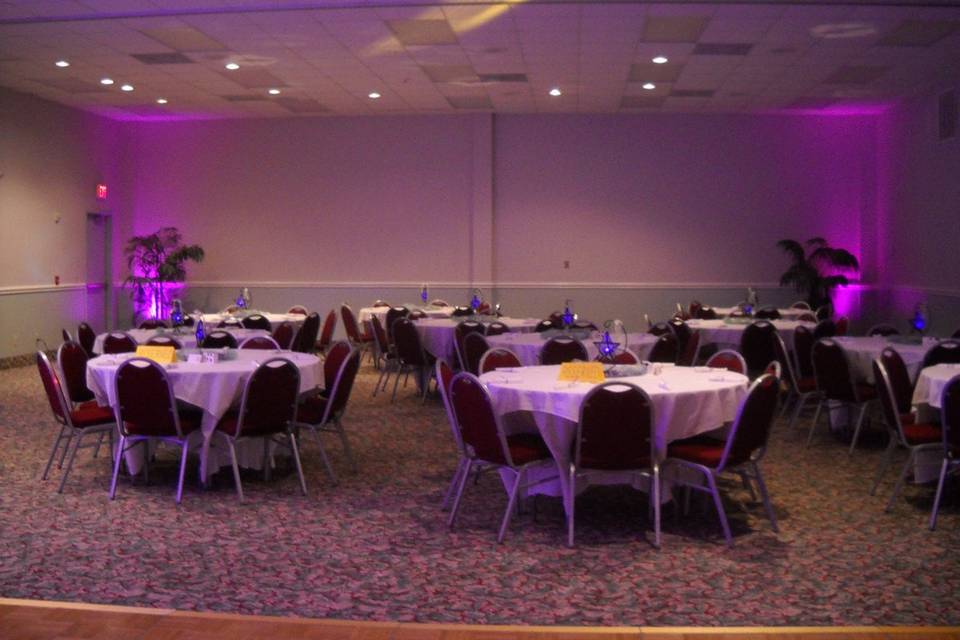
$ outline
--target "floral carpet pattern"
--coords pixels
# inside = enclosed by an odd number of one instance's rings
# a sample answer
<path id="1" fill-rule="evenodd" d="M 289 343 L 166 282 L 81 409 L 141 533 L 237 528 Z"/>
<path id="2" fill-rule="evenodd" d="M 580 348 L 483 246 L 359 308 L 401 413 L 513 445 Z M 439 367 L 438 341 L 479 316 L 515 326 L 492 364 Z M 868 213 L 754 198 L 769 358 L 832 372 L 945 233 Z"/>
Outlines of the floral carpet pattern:
<path id="1" fill-rule="evenodd" d="M 451 533 L 438 506 L 454 467 L 454 450 L 442 406 L 435 397 L 422 405 L 410 386 L 391 405 L 387 396 L 370 397 L 377 373 L 367 366 L 360 372 L 346 420 L 361 471 L 351 473 L 336 439 L 324 441 L 341 482 L 332 487 L 324 475 L 315 444 L 307 438 L 303 453 L 309 496 L 300 496 L 295 474 L 283 467 L 266 483 L 255 473 L 244 473 L 245 504 L 237 502 L 229 472 L 218 477 L 210 490 L 198 487 L 194 460 L 181 507 L 174 503 L 176 452 L 162 451 L 148 484 L 121 477 L 116 501 L 108 501 L 109 459 L 82 450 L 64 494 L 57 494 L 58 471 L 45 482 L 39 479 L 56 431 L 34 367 L 0 370 L 0 596 L 274 615 L 429 622 L 585 625 L 960 625 L 960 486 L 949 485 L 936 532 L 925 528 L 934 491 L 932 486 L 909 484 L 891 514 L 882 513 L 897 471 L 890 471 L 875 497 L 867 495 L 883 446 L 876 438 L 848 458 L 843 444 L 825 432 L 805 451 L 806 420 L 792 430 L 778 423 L 763 466 L 782 532 L 773 533 L 761 507 L 736 481 L 722 485 L 736 545 L 727 550 L 709 503 L 694 501 L 690 514 L 675 519 L 672 506 L 665 506 L 663 549 L 651 547 L 645 495 L 626 488 L 594 488 L 578 498 L 576 549 L 567 548 L 560 500 L 542 497 L 515 519 L 502 546 L 494 543 L 506 496 L 496 476 L 487 474 L 467 490 L 457 527 Z"/>

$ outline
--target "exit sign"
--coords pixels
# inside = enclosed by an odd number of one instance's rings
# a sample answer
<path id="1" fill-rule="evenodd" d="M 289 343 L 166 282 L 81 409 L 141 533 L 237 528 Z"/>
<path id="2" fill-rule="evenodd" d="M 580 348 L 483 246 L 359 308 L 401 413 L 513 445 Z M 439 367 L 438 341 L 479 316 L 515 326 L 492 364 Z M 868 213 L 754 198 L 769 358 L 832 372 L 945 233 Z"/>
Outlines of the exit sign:
<path id="1" fill-rule="evenodd" d="M 106 184 L 96 184 L 96 198 L 99 200 L 106 200 L 107 196 L 108 189 Z"/>

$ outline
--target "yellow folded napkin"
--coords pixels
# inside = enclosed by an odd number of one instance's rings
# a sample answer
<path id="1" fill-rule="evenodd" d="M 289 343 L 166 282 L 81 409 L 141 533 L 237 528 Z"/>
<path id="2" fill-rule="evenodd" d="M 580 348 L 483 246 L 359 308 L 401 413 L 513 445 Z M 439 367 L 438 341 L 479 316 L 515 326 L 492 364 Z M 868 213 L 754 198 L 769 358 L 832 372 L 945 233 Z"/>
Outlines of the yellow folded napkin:
<path id="1" fill-rule="evenodd" d="M 171 364 L 176 362 L 176 349 L 172 346 L 146 345 L 138 345 L 136 351 L 136 356 L 146 358 L 152 360 L 160 364 Z"/>
<path id="2" fill-rule="evenodd" d="M 601 383 L 605 381 L 605 377 L 602 363 L 596 362 L 569 362 L 561 364 L 558 377 L 558 381 L 591 383 Z"/>

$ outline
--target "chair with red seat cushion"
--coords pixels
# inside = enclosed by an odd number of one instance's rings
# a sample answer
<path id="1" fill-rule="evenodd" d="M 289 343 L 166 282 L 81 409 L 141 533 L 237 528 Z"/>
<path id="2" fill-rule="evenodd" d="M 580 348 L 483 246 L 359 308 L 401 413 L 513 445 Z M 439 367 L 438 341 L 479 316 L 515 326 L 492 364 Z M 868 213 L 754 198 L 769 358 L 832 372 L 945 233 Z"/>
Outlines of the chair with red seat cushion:
<path id="1" fill-rule="evenodd" d="M 849 328 L 849 318 L 846 316 L 840 316 L 835 323 L 836 336 L 843 336 L 847 335 Z"/>
<path id="2" fill-rule="evenodd" d="M 314 347 L 314 351 L 324 357 L 333 340 L 333 335 L 335 331 L 337 322 L 337 315 L 335 310 L 330 310 L 326 316 L 319 337 Z"/>
<path id="3" fill-rule="evenodd" d="M 279 344 L 281 349 L 289 350 L 294 337 L 295 332 L 292 324 L 288 322 L 284 321 L 273 330 L 271 337 Z"/>
<path id="4" fill-rule="evenodd" d="M 523 366 L 517 355 L 511 350 L 504 348 L 495 348 L 486 351 L 480 360 L 478 369 L 480 375 L 501 368 L 515 368 Z"/>
<path id="5" fill-rule="evenodd" d="M 241 324 L 246 329 L 256 329 L 270 331 L 271 327 L 270 321 L 266 317 L 261 314 L 253 314 L 242 319 Z"/>
<path id="6" fill-rule="evenodd" d="M 335 483 L 336 479 L 322 443 L 320 436 L 321 432 L 338 434 L 352 470 L 356 472 L 358 467 L 342 422 L 360 365 L 361 352 L 344 342 L 337 342 L 332 347 L 330 353 L 324 362 L 326 375 L 328 362 L 339 362 L 335 377 L 322 392 L 311 395 L 301 401 L 298 408 L 297 425 L 309 428 L 314 434 L 330 481 Z M 347 349 L 345 355 L 342 351 L 341 345 Z"/>
<path id="7" fill-rule="evenodd" d="M 77 336 L 77 340 L 85 350 L 87 353 L 88 357 L 94 357 L 94 346 L 96 339 L 96 334 L 90 325 L 86 322 L 82 322 L 78 325 Z"/>
<path id="8" fill-rule="evenodd" d="M 904 361 L 894 347 L 885 347 L 878 358 L 885 367 L 891 385 L 898 413 L 903 418 L 912 411 L 914 385 L 911 379 L 909 371 Z"/>
<path id="9" fill-rule="evenodd" d="M 309 312 L 305 306 L 297 304 L 291 307 L 287 311 L 287 315 L 302 315 L 306 316 Z"/>
<path id="10" fill-rule="evenodd" d="M 793 349 L 794 357 L 795 371 L 798 380 L 805 379 L 813 380 L 814 374 L 812 360 L 812 350 L 813 346 L 816 341 L 810 329 L 802 325 L 795 327 L 794 334 Z"/>
<path id="11" fill-rule="evenodd" d="M 738 352 L 730 349 L 725 349 L 713 354 L 706 362 L 707 367 L 724 369 L 745 375 L 747 371 L 747 367 L 742 355 Z"/>
<path id="12" fill-rule="evenodd" d="M 384 327 L 387 337 L 387 344 L 392 347 L 393 344 L 393 325 L 398 319 L 409 317 L 410 313 L 409 308 L 402 306 L 390 307 L 387 312 L 384 321 Z"/>
<path id="13" fill-rule="evenodd" d="M 652 486 L 648 496 L 650 507 L 654 514 L 654 546 L 660 547 L 660 468 L 657 461 L 653 431 L 653 411 L 651 399 L 644 391 L 635 385 L 622 382 L 607 382 L 593 388 L 583 399 L 576 434 L 572 444 L 571 463 L 569 468 L 570 502 L 567 507 L 568 546 L 574 546 L 576 487 L 577 480 L 599 472 L 619 471 L 632 472 L 628 481 L 632 485 L 634 474 L 647 478 Z"/>
<path id="14" fill-rule="evenodd" d="M 460 370 L 468 370 L 464 341 L 467 335 L 471 333 L 478 333 L 483 336 L 485 329 L 484 324 L 471 320 L 465 320 L 458 323 L 455 328 L 454 337 L 455 348 Z"/>
<path id="15" fill-rule="evenodd" d="M 688 342 L 691 338 L 693 333 L 687 324 L 683 319 L 674 317 L 668 323 L 673 329 L 674 334 L 677 338 L 678 344 L 678 353 L 684 353 Z"/>
<path id="16" fill-rule="evenodd" d="M 703 305 L 700 301 L 696 300 L 692 300 L 688 307 L 687 314 L 689 318 L 695 319 L 699 319 L 702 308 L 703 310 Z"/>
<path id="17" fill-rule="evenodd" d="M 701 335 L 699 331 L 691 331 L 687 340 L 677 359 L 678 366 L 694 366 L 699 356 L 699 348 Z"/>
<path id="18" fill-rule="evenodd" d="M 812 376 L 807 379 L 798 378 L 793 361 L 790 357 L 781 336 L 777 335 L 777 346 L 778 360 L 782 369 L 782 378 L 787 384 L 788 395 L 783 407 L 784 414 L 792 399 L 795 403 L 788 426 L 792 428 L 809 400 L 819 400 L 819 395 L 815 380 Z"/>
<path id="19" fill-rule="evenodd" d="M 278 357 L 267 360 L 258 366 L 246 381 L 238 410 L 231 410 L 220 419 L 214 433 L 222 438 L 228 446 L 238 499 L 242 503 L 244 498 L 235 445 L 239 440 L 262 439 L 264 455 L 264 480 L 269 479 L 270 466 L 267 454 L 271 443 L 286 446 L 291 452 L 299 478 L 302 494 L 306 495 L 307 491 L 294 429 L 296 423 L 300 377 L 298 367 L 288 359 Z"/>
<path id="20" fill-rule="evenodd" d="M 307 316 L 297 332 L 291 345 L 291 350 L 302 353 L 311 353 L 315 347 L 320 327 L 320 319 L 319 314 L 315 312 L 310 312 Z"/>
<path id="21" fill-rule="evenodd" d="M 930 518 L 929 527 L 931 531 L 935 529 L 938 512 L 945 482 L 947 476 L 960 473 L 960 374 L 950 379 L 944 387 L 941 397 L 941 414 L 942 446 L 943 456 L 938 483 Z"/>
<path id="22" fill-rule="evenodd" d="M 377 315 L 372 315 L 370 321 L 374 343 L 374 366 L 380 370 L 380 375 L 373 391 L 374 398 L 380 390 L 386 390 L 391 373 L 396 373 L 399 367 L 395 347 L 389 344 L 386 332 Z"/>
<path id="23" fill-rule="evenodd" d="M 176 496 L 176 503 L 181 503 L 186 462 L 189 447 L 187 437 L 201 426 L 201 416 L 199 412 L 179 410 L 165 368 L 147 358 L 133 358 L 122 363 L 115 373 L 115 408 L 116 422 L 120 435 L 120 442 L 114 454 L 114 465 L 109 497 L 114 500 L 121 460 L 126 452 L 141 443 L 146 446 L 151 439 L 181 447 L 181 456 Z M 144 457 L 144 476 L 149 473 L 149 455 Z"/>
<path id="24" fill-rule="evenodd" d="M 36 360 L 39 373 L 54 418 L 61 426 L 51 450 L 42 478 L 45 481 L 62 442 L 64 446 L 57 469 L 61 469 L 69 451 L 69 459 L 57 491 L 62 492 L 71 471 L 77 452 L 81 448 L 95 448 L 99 452 L 100 440 L 95 444 L 82 445 L 84 436 L 98 433 L 101 439 L 103 434 L 110 434 L 111 440 L 115 422 L 114 414 L 110 409 L 97 406 L 95 402 L 87 401 L 74 408 L 66 396 L 60 378 L 44 352 L 38 350 Z"/>
<path id="25" fill-rule="evenodd" d="M 577 360 L 587 361 L 589 358 L 586 348 L 580 341 L 568 336 L 556 336 L 546 341 L 540 352 L 539 357 L 541 365 L 556 365 Z"/>
<path id="26" fill-rule="evenodd" d="M 921 370 L 928 367 L 940 364 L 956 364 L 960 363 L 960 341 L 951 339 L 942 341 L 932 347 L 925 353 L 921 367 Z"/>
<path id="27" fill-rule="evenodd" d="M 200 346 L 207 349 L 217 349 L 228 348 L 235 349 L 239 346 L 236 337 L 227 331 L 221 330 L 215 330 L 208 334 L 203 340 Z"/>
<path id="28" fill-rule="evenodd" d="M 467 372 L 461 372 L 454 377 L 450 384 L 450 400 L 467 458 L 466 469 L 462 472 L 447 525 L 452 529 L 461 503 L 466 483 L 475 467 L 492 467 L 500 471 L 505 483 L 511 481 L 508 502 L 497 537 L 498 544 L 502 542 L 511 518 L 520 490 L 556 478 L 556 476 L 539 479 L 532 483 L 527 482 L 528 471 L 535 467 L 554 466 L 549 450 L 539 435 L 524 433 L 507 436 L 493 407 L 488 391 L 476 376 Z"/>
<path id="29" fill-rule="evenodd" d="M 361 331 L 351 307 L 344 302 L 341 306 L 341 317 L 348 340 L 351 346 L 360 350 L 361 354 L 368 353 L 372 354 L 373 336 L 367 331 Z"/>
<path id="30" fill-rule="evenodd" d="M 773 375 L 762 375 L 753 383 L 738 410 L 737 416 L 728 432 L 726 440 L 721 442 L 706 438 L 695 438 L 668 445 L 667 459 L 662 465 L 675 464 L 699 472 L 706 484 L 683 474 L 676 474 L 677 482 L 690 488 L 711 493 L 728 547 L 732 545 L 733 540 L 717 486 L 717 478 L 725 471 L 736 473 L 749 488 L 749 480 L 755 481 L 773 530 L 778 531 L 776 519 L 762 475 L 758 464 L 764 455 L 769 434 L 775 416 L 779 391 L 779 382 Z"/>
<path id="31" fill-rule="evenodd" d="M 183 348 L 179 340 L 171 336 L 161 335 L 151 337 L 148 341 L 146 345 L 155 346 L 168 346 L 178 350 Z"/>
<path id="32" fill-rule="evenodd" d="M 739 351 L 743 356 L 747 366 L 747 375 L 752 378 L 760 375 L 771 361 L 777 359 L 777 329 L 770 321 L 760 319 L 747 326 L 742 333 L 739 347 Z"/>
<path id="33" fill-rule="evenodd" d="M 466 370 L 478 376 L 480 363 L 483 356 L 490 348 L 487 341 L 482 333 L 472 332 L 466 335 L 464 341 L 464 355 L 466 362 Z"/>
<path id="34" fill-rule="evenodd" d="M 670 363 L 675 363 L 678 356 L 678 339 L 673 333 L 661 334 L 654 344 L 648 356 L 649 362 Z"/>
<path id="35" fill-rule="evenodd" d="M 612 364 L 627 365 L 637 365 L 641 363 L 641 360 L 637 354 L 628 348 L 624 348 L 618 351 L 608 358 L 599 353 L 595 361 L 599 361 Z"/>
<path id="36" fill-rule="evenodd" d="M 885 510 L 888 511 L 892 508 L 907 473 L 912 467 L 917 455 L 924 451 L 941 449 L 941 435 L 940 427 L 930 424 L 920 424 L 912 420 L 905 420 L 898 406 L 892 376 L 885 363 L 883 357 L 878 357 L 872 364 L 873 375 L 889 437 L 888 445 L 873 484 L 870 490 L 870 495 L 874 495 L 883 476 L 892 462 L 893 456 L 898 447 L 908 448 L 909 454 L 901 474 Z"/>
<path id="37" fill-rule="evenodd" d="M 135 352 L 137 347 L 137 342 L 131 335 L 125 332 L 110 332 L 104 339 L 102 345 L 102 354 L 114 354 Z"/>
<path id="38" fill-rule="evenodd" d="M 435 376 L 437 385 L 454 440 L 458 456 L 457 466 L 442 500 L 441 510 L 447 510 L 459 485 L 461 474 L 465 472 L 470 458 L 466 453 L 450 400 L 450 385 L 456 373 L 450 365 L 442 358 L 438 358 L 435 364 Z M 497 350 L 487 352 L 492 353 Z"/>
<path id="39" fill-rule="evenodd" d="M 137 328 L 144 330 L 149 330 L 161 328 L 166 328 L 167 326 L 166 322 L 160 319 L 155 318 L 145 319 L 146 320 L 141 321 Z"/>
<path id="40" fill-rule="evenodd" d="M 855 448 L 870 404 L 877 400 L 876 390 L 870 385 L 853 380 L 853 373 L 848 361 L 846 353 L 841 344 L 832 338 L 822 338 L 814 344 L 812 354 L 817 389 L 821 394 L 806 443 L 809 448 L 823 408 L 826 403 L 835 403 L 860 410 L 848 452 L 851 456 Z"/>
<path id="41" fill-rule="evenodd" d="M 420 337 L 413 322 L 407 318 L 400 318 L 394 324 L 394 338 L 398 365 L 391 398 L 391 402 L 395 401 L 396 393 L 401 373 L 415 373 L 419 392 L 421 392 L 423 401 L 425 401 L 429 385 L 430 375 L 435 359 L 423 349 Z"/>
<path id="42" fill-rule="evenodd" d="M 86 381 L 87 353 L 78 342 L 69 341 L 64 343 L 58 348 L 57 361 L 68 398 L 73 405 L 91 401 L 95 397 L 93 393 L 87 386 Z"/>
<path id="43" fill-rule="evenodd" d="M 271 336 L 254 336 L 244 340 L 239 346 L 239 349 L 244 350 L 280 350 L 280 346 Z"/>

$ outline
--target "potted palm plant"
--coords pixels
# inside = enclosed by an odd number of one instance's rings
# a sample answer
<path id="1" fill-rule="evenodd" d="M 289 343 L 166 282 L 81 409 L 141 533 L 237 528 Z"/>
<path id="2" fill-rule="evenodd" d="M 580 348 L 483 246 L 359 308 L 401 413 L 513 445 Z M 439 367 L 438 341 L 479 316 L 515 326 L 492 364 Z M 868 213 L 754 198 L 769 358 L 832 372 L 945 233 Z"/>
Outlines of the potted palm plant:
<path id="1" fill-rule="evenodd" d="M 791 257 L 791 265 L 780 277 L 780 286 L 791 286 L 804 297 L 813 309 L 832 303 L 832 294 L 835 288 L 849 284 L 849 280 L 846 273 L 859 272 L 860 267 L 856 256 L 844 249 L 830 246 L 824 238 L 818 237 L 806 241 L 806 248 L 801 243 L 794 240 L 781 240 L 776 244 Z"/>
<path id="2" fill-rule="evenodd" d="M 167 291 L 173 283 L 183 282 L 186 277 L 185 264 L 189 261 L 201 262 L 204 257 L 204 249 L 198 245 L 182 245 L 182 233 L 175 227 L 163 227 L 152 234 L 130 237 L 124 250 L 130 272 L 124 283 L 130 289 L 137 315 L 155 318 L 163 318 L 167 305 Z"/>

